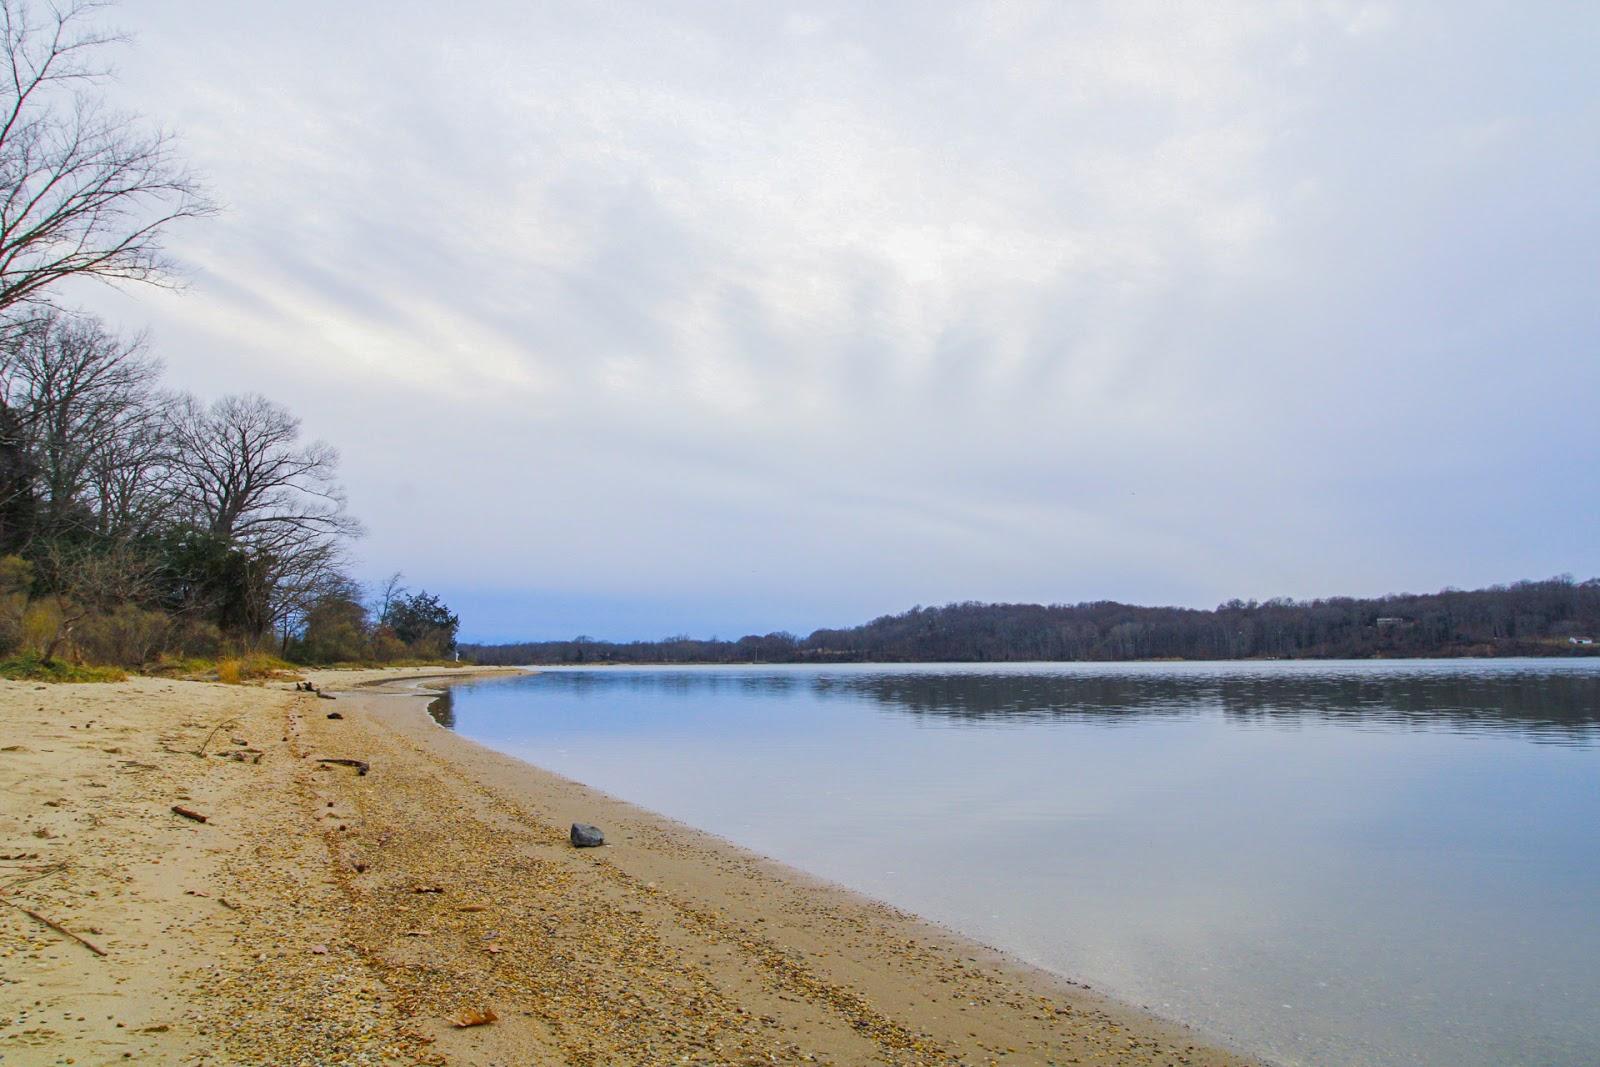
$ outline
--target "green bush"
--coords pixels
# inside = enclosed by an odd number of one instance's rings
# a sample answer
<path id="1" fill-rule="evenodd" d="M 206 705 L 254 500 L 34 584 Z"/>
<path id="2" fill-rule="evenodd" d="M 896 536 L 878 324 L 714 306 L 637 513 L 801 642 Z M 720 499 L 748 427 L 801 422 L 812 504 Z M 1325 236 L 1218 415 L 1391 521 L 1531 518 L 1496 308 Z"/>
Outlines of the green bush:
<path id="1" fill-rule="evenodd" d="M 25 680 L 58 683 L 95 683 L 124 681 L 127 676 L 124 671 L 111 667 L 100 667 L 71 664 L 58 659 L 47 663 L 30 650 L 0 662 L 0 677 L 16 680 Z"/>

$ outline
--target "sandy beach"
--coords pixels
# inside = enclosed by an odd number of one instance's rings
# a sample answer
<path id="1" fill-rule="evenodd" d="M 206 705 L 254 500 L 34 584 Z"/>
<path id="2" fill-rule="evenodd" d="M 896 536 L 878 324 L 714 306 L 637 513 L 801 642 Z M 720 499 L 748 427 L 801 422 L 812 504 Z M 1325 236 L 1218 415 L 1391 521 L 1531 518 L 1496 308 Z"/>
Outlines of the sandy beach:
<path id="1" fill-rule="evenodd" d="M 424 711 L 437 670 L 310 673 L 333 701 L 282 684 L 238 686 L 141 678 L 110 685 L 0 684 L 0 1063 L 377 1064 L 1245 1064 L 1187 1031 L 1010 960 L 934 926 L 441 730 Z M 578 851 L 566 839 L 573 820 L 600 825 L 608 845 Z"/>

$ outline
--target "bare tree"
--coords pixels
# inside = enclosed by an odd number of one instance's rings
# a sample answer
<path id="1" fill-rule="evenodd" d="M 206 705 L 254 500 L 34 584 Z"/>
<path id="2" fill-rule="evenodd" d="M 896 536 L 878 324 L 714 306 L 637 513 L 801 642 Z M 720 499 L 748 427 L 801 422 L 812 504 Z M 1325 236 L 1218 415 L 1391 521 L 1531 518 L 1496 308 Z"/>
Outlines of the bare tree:
<path id="1" fill-rule="evenodd" d="M 41 529 L 52 536 L 73 529 L 112 534 L 119 516 L 104 509 L 106 478 L 149 477 L 153 472 L 152 446 L 160 402 L 156 387 L 161 365 L 147 354 L 142 337 L 127 341 L 109 332 L 95 319 L 51 311 L 36 317 L 0 354 L 0 398 L 15 416 L 34 464 Z M 129 484 L 121 488 L 125 499 L 149 486 Z"/>
<path id="2" fill-rule="evenodd" d="M 175 427 L 181 492 L 200 524 L 215 536 L 268 551 L 300 542 L 306 535 L 346 537 L 359 534 L 359 523 L 344 512 L 344 495 L 337 481 L 338 452 L 322 441 L 299 444 L 300 420 L 285 408 L 257 394 L 226 396 L 205 407 L 188 397 Z"/>
<path id="3" fill-rule="evenodd" d="M 396 571 L 389 575 L 378 589 L 376 598 L 378 602 L 375 622 L 379 625 L 389 625 L 392 608 L 397 600 L 408 591 L 402 583 L 404 576 L 402 572 Z"/>
<path id="4" fill-rule="evenodd" d="M 108 73 L 97 57 L 120 38 L 86 25 L 103 4 L 87 0 L 37 10 L 26 0 L 0 0 L 0 163 L 0 311 L 27 302 L 48 301 L 47 290 L 65 278 L 79 276 L 169 283 L 174 270 L 160 243 L 161 232 L 177 220 L 209 214 L 214 210 L 194 176 L 179 162 L 171 134 L 141 131 L 133 117 L 107 110 L 91 91 Z"/>
<path id="5" fill-rule="evenodd" d="M 117 432 L 93 453 L 87 474 L 88 490 L 97 523 L 96 532 L 104 537 L 123 540 L 150 533 L 168 520 L 178 492 L 171 421 L 180 407 L 178 399 L 165 392 L 153 394 L 147 402 L 129 411 L 120 421 Z"/>
<path id="6" fill-rule="evenodd" d="M 303 626 L 309 614 L 318 604 L 333 596 L 359 602 L 359 586 L 343 572 L 346 560 L 342 542 L 323 538 L 310 539 L 283 556 L 270 558 L 263 575 L 261 616 L 264 621 L 263 629 L 277 628 L 281 635 L 281 648 L 286 651 L 290 634 Z"/>
<path id="7" fill-rule="evenodd" d="M 193 524 L 247 556 L 251 573 L 246 617 L 249 627 L 258 633 L 294 617 L 343 564 L 343 544 L 361 532 L 359 523 L 344 511 L 344 495 L 336 479 L 338 453 L 323 442 L 299 443 L 300 421 L 284 408 L 258 395 L 224 397 L 207 407 L 188 397 L 173 432 L 179 498 L 187 507 Z"/>

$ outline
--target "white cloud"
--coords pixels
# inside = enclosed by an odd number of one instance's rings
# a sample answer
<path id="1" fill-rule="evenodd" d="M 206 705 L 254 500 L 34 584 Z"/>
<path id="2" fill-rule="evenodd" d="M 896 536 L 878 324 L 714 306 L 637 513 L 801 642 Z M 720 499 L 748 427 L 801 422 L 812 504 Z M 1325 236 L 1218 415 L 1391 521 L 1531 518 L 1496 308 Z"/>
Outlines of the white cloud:
<path id="1" fill-rule="evenodd" d="M 1458 513 L 1465 490 L 1439 478 L 1515 454 L 1573 455 L 1597 444 L 1573 397 L 1595 385 L 1595 322 L 1573 279 L 1594 261 L 1593 177 L 1596 100 L 1582 42 L 1596 34 L 1594 16 L 1414 6 L 1402 19 L 1380 4 L 991 4 L 672 8 L 603 4 L 560 10 L 484 1 L 450 11 L 373 3 L 236 9 L 151 1 L 119 12 L 140 39 L 123 64 L 127 102 L 179 128 L 230 211 L 174 242 L 198 274 L 183 297 L 92 298 L 130 326 L 152 324 L 176 376 L 204 391 L 253 388 L 284 396 L 345 449 L 375 571 L 398 565 L 446 583 L 653 592 L 730 603 L 751 567 L 772 603 L 837 604 L 830 621 L 948 595 L 1173 599 L 1365 590 L 1513 577 L 1506 569 L 1600 570 L 1600 559 L 1537 533 L 1575 513 L 1500 521 L 1548 551 L 1483 552 L 1477 573 L 1442 573 L 1428 539 L 1473 536 L 1430 517 Z M 1543 414 L 1512 413 L 1518 433 L 1489 432 L 1508 397 L 1528 401 L 1554 387 Z M 419 517 L 408 493 L 437 481 L 449 506 Z M 1520 331 L 1511 382 L 1482 380 Z M 1546 244 L 1523 248 L 1498 216 L 1511 210 Z M 1386 478 L 1419 479 L 1400 499 Z M 1592 467 L 1560 472 L 1593 487 Z"/>

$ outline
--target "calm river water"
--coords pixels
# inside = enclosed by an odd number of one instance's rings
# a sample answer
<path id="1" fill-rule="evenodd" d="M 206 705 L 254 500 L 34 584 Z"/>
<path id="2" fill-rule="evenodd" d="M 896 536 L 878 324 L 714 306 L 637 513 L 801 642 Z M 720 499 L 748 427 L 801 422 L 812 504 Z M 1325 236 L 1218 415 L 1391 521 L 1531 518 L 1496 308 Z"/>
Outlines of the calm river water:
<path id="1" fill-rule="evenodd" d="M 957 665 L 549 670 L 525 679 L 465 685 L 435 707 L 439 718 L 469 737 L 914 912 L 1283 1064 L 1591 1065 L 1600 1063 L 1600 660 L 1311 663 Z"/>

